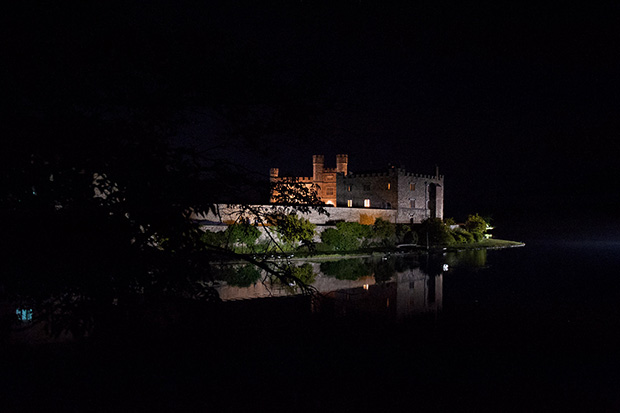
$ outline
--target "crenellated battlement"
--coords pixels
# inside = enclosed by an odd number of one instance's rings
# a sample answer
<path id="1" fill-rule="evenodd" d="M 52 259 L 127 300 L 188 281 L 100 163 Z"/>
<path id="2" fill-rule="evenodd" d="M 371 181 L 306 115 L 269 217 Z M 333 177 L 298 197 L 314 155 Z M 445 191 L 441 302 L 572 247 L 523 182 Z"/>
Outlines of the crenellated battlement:
<path id="1" fill-rule="evenodd" d="M 408 172 L 403 169 L 399 169 L 396 174 L 391 171 L 384 172 L 362 173 L 350 173 L 344 177 L 345 180 L 353 178 L 374 177 L 389 177 L 397 175 L 400 176 L 429 179 L 436 180 L 443 180 L 445 176 L 441 175 L 437 176 L 433 175 L 419 174 Z"/>
<path id="2" fill-rule="evenodd" d="M 395 211 L 394 222 L 402 223 L 419 222 L 430 217 L 443 218 L 443 210 L 444 176 L 439 174 L 438 167 L 435 174 L 420 174 L 408 172 L 403 168 L 392 165 L 382 171 L 359 173 L 348 172 L 348 154 L 338 154 L 336 158 L 336 168 L 325 167 L 325 160 L 323 155 L 313 155 L 313 175 L 309 177 L 279 177 L 279 171 L 276 167 L 271 169 L 271 181 L 282 181 L 289 179 L 308 185 L 317 184 L 318 198 L 324 203 L 344 212 L 358 209 L 370 211 L 375 210 Z"/>

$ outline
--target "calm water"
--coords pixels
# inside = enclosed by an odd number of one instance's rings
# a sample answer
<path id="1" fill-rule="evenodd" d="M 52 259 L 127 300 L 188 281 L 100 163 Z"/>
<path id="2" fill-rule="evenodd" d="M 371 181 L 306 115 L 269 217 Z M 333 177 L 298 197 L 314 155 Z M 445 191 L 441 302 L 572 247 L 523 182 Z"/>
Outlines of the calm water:
<path id="1" fill-rule="evenodd" d="M 52 406 L 68 411 L 196 411 L 610 411 L 620 411 L 620 242 L 533 242 L 522 248 L 453 254 L 311 264 L 316 273 L 315 285 L 325 298 L 289 297 L 285 286 L 267 286 L 251 281 L 257 275 L 248 270 L 234 282 L 243 286 L 219 286 L 224 303 L 215 310 L 192 309 L 187 326 L 160 333 L 145 330 L 142 339 L 135 337 L 82 345 L 69 352 L 19 353 L 2 367 L 21 371 L 2 383 L 13 411 L 27 411 Z"/>
<path id="2" fill-rule="evenodd" d="M 341 410 L 373 404 L 404 411 L 408 406 L 428 410 L 549 411 L 620 410 L 620 242 L 533 242 L 522 248 L 471 251 L 427 257 L 394 257 L 376 262 L 365 261 L 366 273 L 355 260 L 347 260 L 345 265 L 314 265 L 320 272 L 316 284 L 327 298 L 318 304 L 310 300 L 297 302 L 294 311 L 278 309 L 289 314 L 311 313 L 306 325 L 313 335 L 309 337 L 299 332 L 290 334 L 306 337 L 300 343 L 295 339 L 294 374 L 300 380 L 336 377 L 331 385 L 318 385 Z M 347 280 L 356 270 L 363 274 L 359 280 Z M 345 271 L 344 280 L 326 270 Z M 315 367 L 325 363 L 331 367 L 317 372 Z M 350 400 L 346 392 L 358 395 L 359 400 Z M 335 291 L 339 281 L 348 284 Z M 302 397 L 303 392 L 294 392 L 295 397 Z M 302 360 L 311 360 L 307 366 Z"/>

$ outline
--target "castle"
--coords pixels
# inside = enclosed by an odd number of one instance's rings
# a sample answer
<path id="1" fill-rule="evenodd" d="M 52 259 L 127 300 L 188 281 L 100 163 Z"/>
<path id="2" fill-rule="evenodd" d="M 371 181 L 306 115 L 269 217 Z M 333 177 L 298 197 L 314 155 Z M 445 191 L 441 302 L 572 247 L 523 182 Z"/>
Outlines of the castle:
<path id="1" fill-rule="evenodd" d="M 383 216 L 396 223 L 418 223 L 428 218 L 443 218 L 444 188 L 444 177 L 439 175 L 423 175 L 411 173 L 402 168 L 391 166 L 384 170 L 364 173 L 348 173 L 348 154 L 339 154 L 336 158 L 336 168 L 326 168 L 323 155 L 313 155 L 313 177 L 294 177 L 297 181 L 308 186 L 315 185 L 319 199 L 326 205 L 338 208 L 336 216 L 343 216 L 348 221 L 357 221 L 361 215 Z M 292 178 L 279 177 L 279 168 L 271 168 L 270 173 L 271 183 L 281 182 Z M 337 211 L 330 208 L 330 215 Z M 271 202 L 275 199 L 273 192 Z"/>
<path id="2" fill-rule="evenodd" d="M 326 168 L 324 162 L 324 155 L 313 155 L 313 177 L 286 177 L 289 179 L 294 179 L 299 182 L 308 186 L 315 185 L 319 199 L 326 205 L 336 206 L 337 202 L 337 176 L 342 175 L 347 175 L 348 167 L 348 155 L 344 154 L 339 154 L 336 158 L 336 168 Z M 285 178 L 279 176 L 279 168 L 271 168 L 270 173 L 270 182 L 276 182 Z M 271 202 L 274 202 L 274 195 L 272 191 Z"/>

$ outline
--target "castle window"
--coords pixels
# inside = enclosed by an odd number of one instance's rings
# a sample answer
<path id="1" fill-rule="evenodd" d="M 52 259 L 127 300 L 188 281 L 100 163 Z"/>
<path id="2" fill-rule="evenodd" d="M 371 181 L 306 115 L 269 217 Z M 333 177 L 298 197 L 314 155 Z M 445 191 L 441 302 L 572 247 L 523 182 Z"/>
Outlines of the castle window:
<path id="1" fill-rule="evenodd" d="M 369 191 L 370 189 L 370 184 L 364 184 L 363 186 L 363 190 L 365 191 Z"/>
<path id="2" fill-rule="evenodd" d="M 352 188 L 352 185 L 348 185 L 347 190 L 349 192 L 351 192 Z"/>
<path id="3" fill-rule="evenodd" d="M 387 190 L 390 190 L 391 188 L 391 183 L 388 182 L 387 185 Z"/>
<path id="4" fill-rule="evenodd" d="M 348 207 L 352 207 L 352 200 L 350 199 L 348 200 L 347 201 L 347 205 Z"/>
<path id="5" fill-rule="evenodd" d="M 415 199 L 411 199 L 409 200 L 410 204 L 410 208 L 414 208 L 416 207 L 415 204 Z"/>
<path id="6" fill-rule="evenodd" d="M 329 196 L 333 196 L 334 194 L 334 189 L 332 188 L 327 188 L 326 191 L 326 195 Z"/>
<path id="7" fill-rule="evenodd" d="M 415 189 L 415 183 L 410 183 L 410 191 L 414 191 Z"/>
<path id="8" fill-rule="evenodd" d="M 370 207 L 370 199 L 364 199 L 364 207 Z"/>

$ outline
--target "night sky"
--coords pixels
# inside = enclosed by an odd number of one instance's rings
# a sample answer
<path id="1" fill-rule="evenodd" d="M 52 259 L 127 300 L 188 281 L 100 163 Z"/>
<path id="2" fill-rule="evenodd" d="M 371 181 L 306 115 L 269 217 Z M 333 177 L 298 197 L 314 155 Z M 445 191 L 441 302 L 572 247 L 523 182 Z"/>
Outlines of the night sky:
<path id="1" fill-rule="evenodd" d="M 19 120 L 27 113 L 49 118 L 73 109 L 131 111 L 136 107 L 147 107 L 175 120 L 174 142 L 209 149 L 266 178 L 270 167 L 279 167 L 282 173 L 305 176 L 312 175 L 311 155 L 323 153 L 334 167 L 336 153 L 348 153 L 350 171 L 381 168 L 392 162 L 416 173 L 434 174 L 436 164 L 445 176 L 445 214 L 462 221 L 470 212 L 493 216 L 496 226 L 520 234 L 540 228 L 570 235 L 573 228 L 594 225 L 599 232 L 613 233 L 619 221 L 618 168 L 618 97 L 620 93 L 620 7 L 616 1 L 605 6 L 574 2 L 539 2 L 532 6 L 506 1 L 483 4 L 443 1 L 417 2 L 380 2 L 359 0 L 323 2 L 308 1 L 254 2 L 127 2 L 98 5 L 21 3 L 2 18 L 3 86 L 9 109 L 4 115 Z"/>

